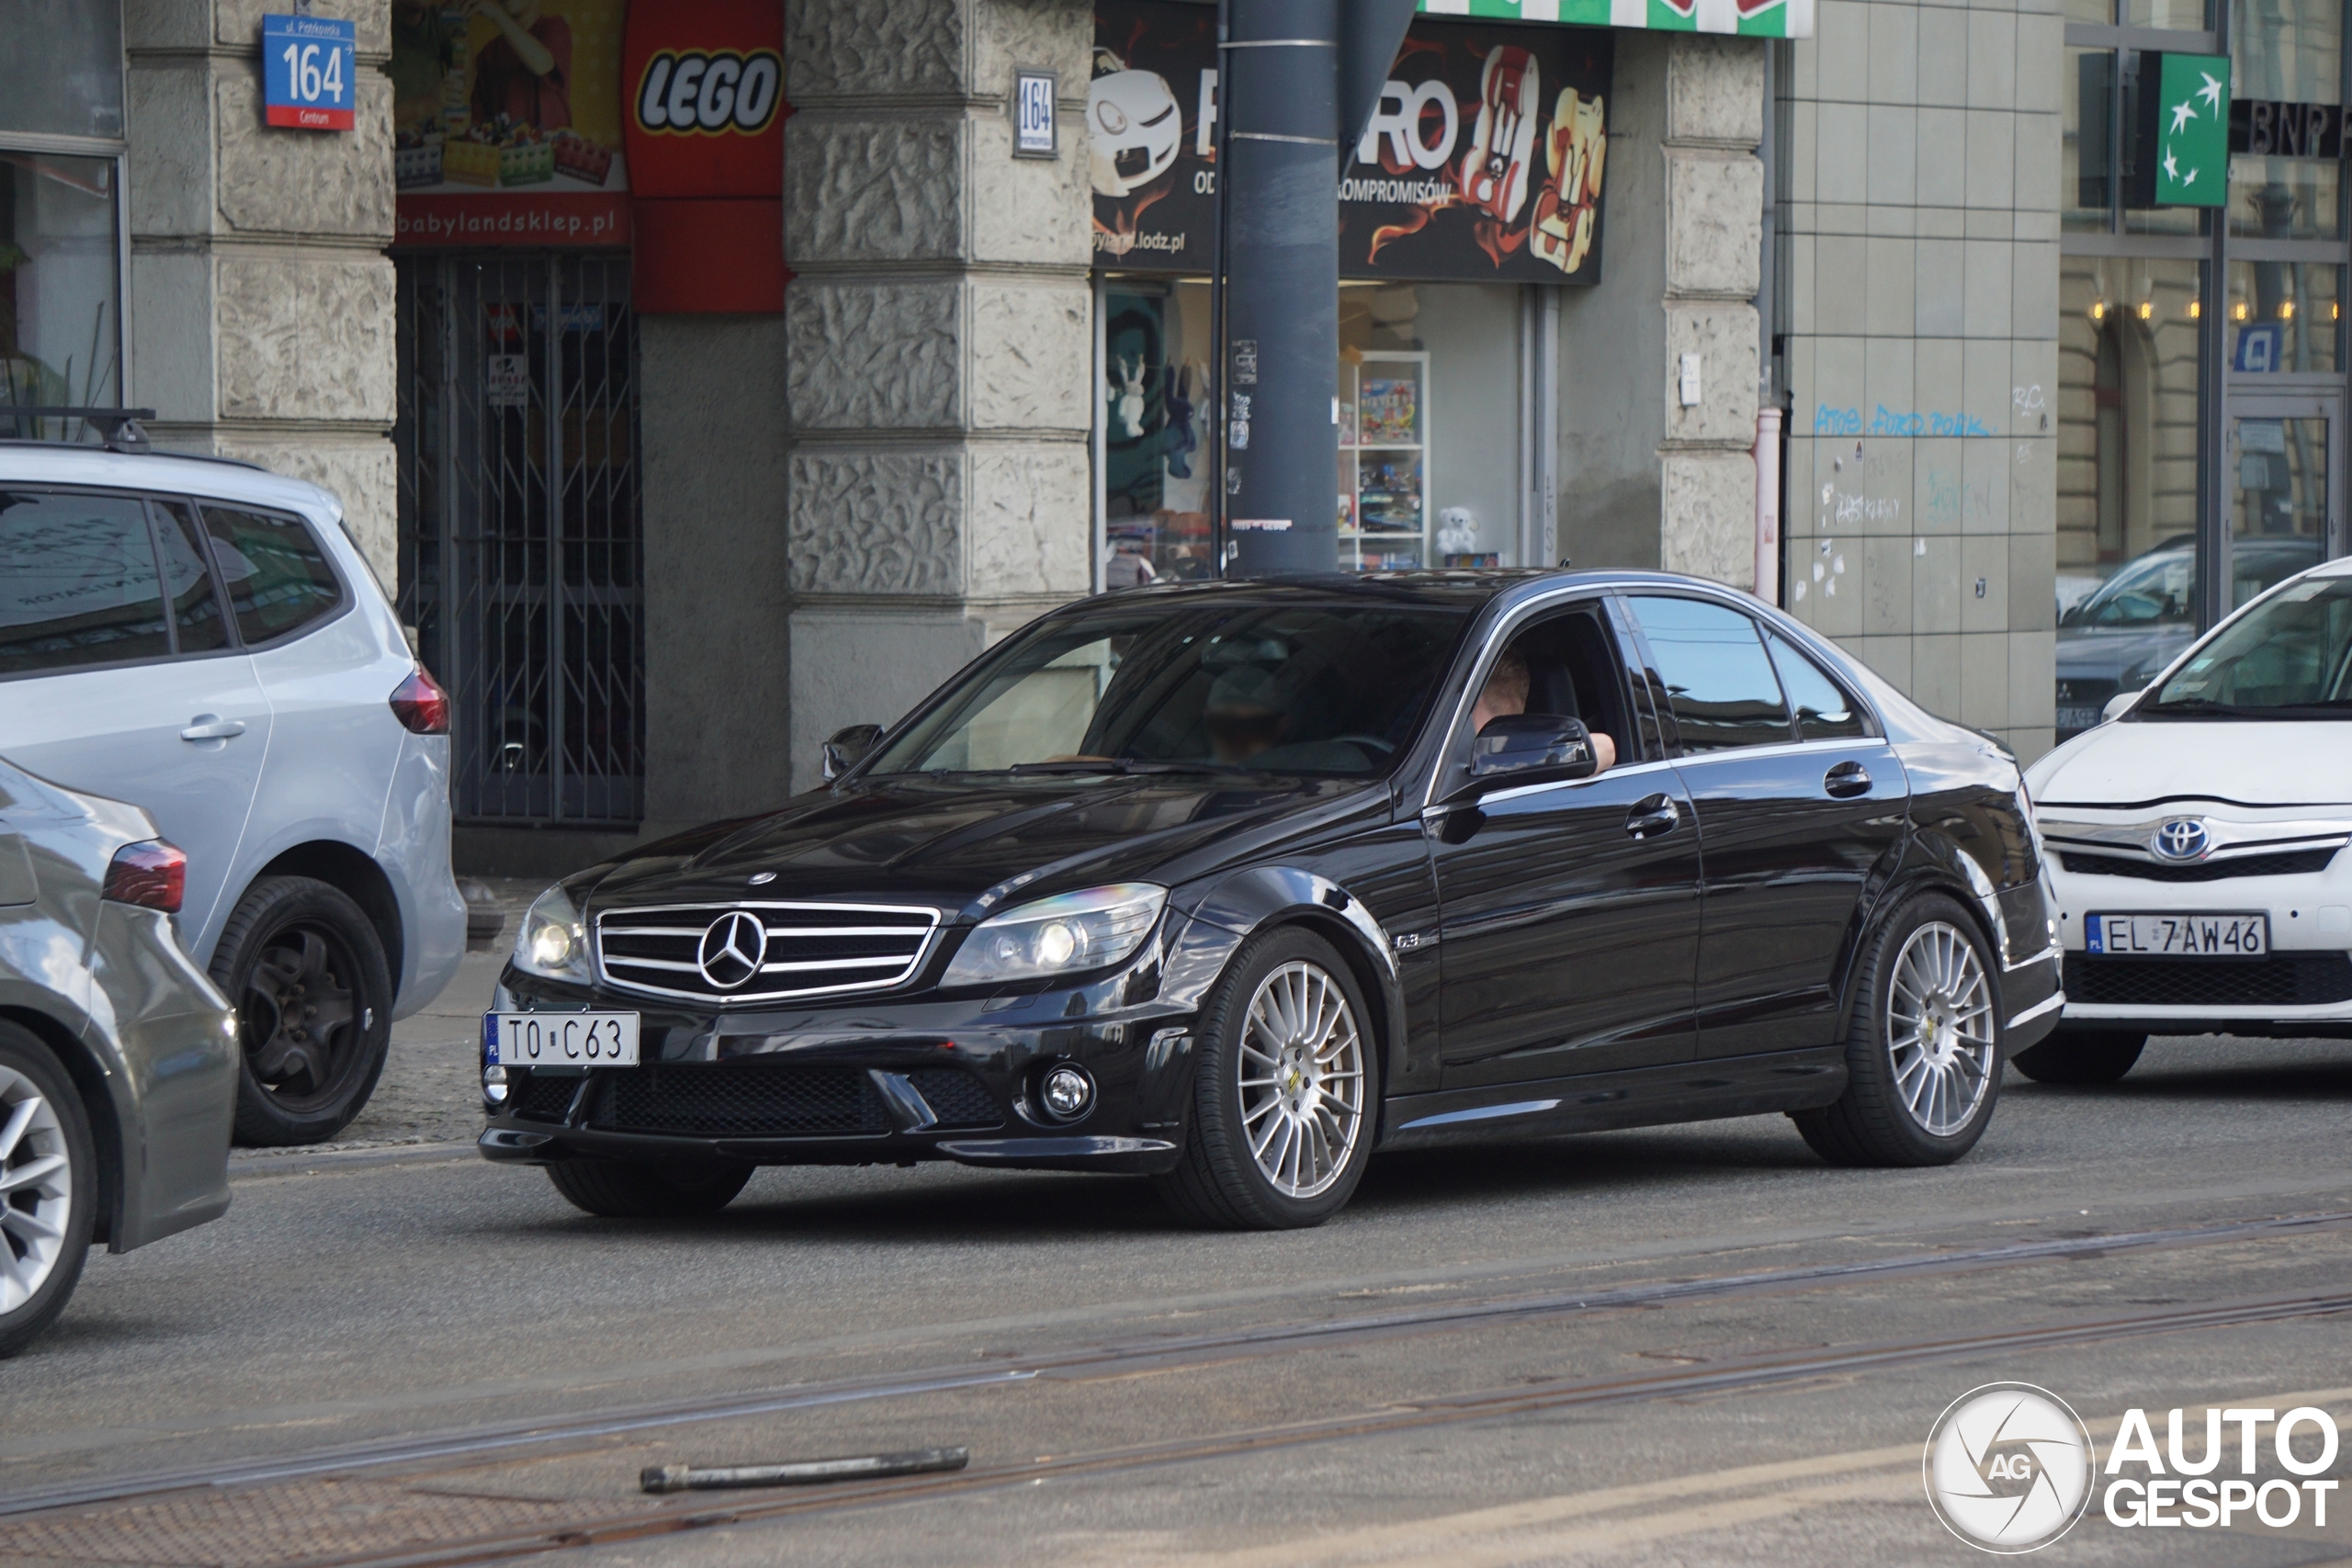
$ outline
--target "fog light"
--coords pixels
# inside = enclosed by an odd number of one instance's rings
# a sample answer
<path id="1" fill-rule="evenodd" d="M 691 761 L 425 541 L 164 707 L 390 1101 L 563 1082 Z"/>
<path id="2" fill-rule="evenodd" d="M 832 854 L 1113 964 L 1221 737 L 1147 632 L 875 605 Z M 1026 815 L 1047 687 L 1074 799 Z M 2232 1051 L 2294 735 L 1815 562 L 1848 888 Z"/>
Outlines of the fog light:
<path id="1" fill-rule="evenodd" d="M 1083 1068 L 1071 1064 L 1061 1064 L 1048 1071 L 1041 1083 L 1041 1100 L 1046 1112 L 1056 1120 L 1066 1122 L 1074 1121 L 1084 1115 L 1091 1106 L 1095 1091 L 1091 1077 Z"/>
<path id="2" fill-rule="evenodd" d="M 492 1105 L 500 1105 L 505 1101 L 509 1092 L 508 1075 L 505 1067 L 499 1065 L 489 1065 L 483 1070 L 483 1095 L 486 1101 Z"/>

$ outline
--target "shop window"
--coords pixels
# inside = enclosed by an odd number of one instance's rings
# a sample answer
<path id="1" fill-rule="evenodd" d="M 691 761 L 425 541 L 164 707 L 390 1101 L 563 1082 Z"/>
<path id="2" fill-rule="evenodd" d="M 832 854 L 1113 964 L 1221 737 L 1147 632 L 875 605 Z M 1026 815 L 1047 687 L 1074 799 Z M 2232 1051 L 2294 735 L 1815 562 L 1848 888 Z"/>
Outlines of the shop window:
<path id="1" fill-rule="evenodd" d="M 2195 635 L 2199 340 L 2203 308 L 2200 263 L 2187 261 L 2066 256 L 2062 264 L 2058 388 L 2052 400 L 2058 460 L 2055 568 L 2057 733 L 2061 740 L 2097 723 L 2105 701 L 2120 690 L 2135 689 Z"/>
<path id="2" fill-rule="evenodd" d="M 2232 99 L 2336 104 L 2343 101 L 2343 0 L 2233 0 L 2231 9 Z M 2342 169 L 2338 161 L 2240 153 L 2232 159 L 2230 213 L 2233 234 L 2276 238 L 2329 239 L 2340 234 Z"/>
<path id="3" fill-rule="evenodd" d="M 118 141 L 124 135 L 122 26 L 119 0 L 10 0 L 0 7 L 0 137 L 13 132 Z"/>
<path id="4" fill-rule="evenodd" d="M 117 163 L 114 159 L 0 151 L 0 402 L 56 406 L 107 406 L 121 402 L 117 211 Z"/>
<path id="5" fill-rule="evenodd" d="M 1102 334 L 1101 401 L 1105 587 L 1114 589 L 1162 580 L 1214 577 L 1209 490 L 1214 469 L 1209 290 L 1205 283 L 1108 286 L 1102 293 Z"/>
<path id="6" fill-rule="evenodd" d="M 1514 285 L 1404 285 L 1342 282 L 1340 294 L 1339 458 L 1335 488 L 1339 568 L 1365 570 L 1519 565 L 1522 427 L 1521 288 Z M 1216 399 L 1212 383 L 1207 284 L 1114 278 L 1102 284 L 1100 406 L 1105 588 L 1214 576 L 1211 503 Z"/>
<path id="7" fill-rule="evenodd" d="M 2343 268 L 2335 265 L 2269 262 L 2233 262 L 2230 267 L 2229 314 L 2230 370 L 2233 376 L 2333 374 L 2343 362 L 2340 350 L 2343 333 Z"/>

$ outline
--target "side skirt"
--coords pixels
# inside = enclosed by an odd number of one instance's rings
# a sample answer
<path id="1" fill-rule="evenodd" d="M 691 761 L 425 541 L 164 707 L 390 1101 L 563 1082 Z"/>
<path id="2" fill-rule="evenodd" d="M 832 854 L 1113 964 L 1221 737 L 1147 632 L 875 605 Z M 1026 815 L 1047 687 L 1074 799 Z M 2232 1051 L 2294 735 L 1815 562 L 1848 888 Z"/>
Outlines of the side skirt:
<path id="1" fill-rule="evenodd" d="M 1847 1080 L 1843 1046 L 1832 1045 L 1749 1056 L 1679 1062 L 1656 1066 L 1392 1098 L 1385 1103 L 1379 1150 L 1390 1150 L 1693 1122 L 1806 1109 L 1830 1103 L 1843 1092 Z"/>

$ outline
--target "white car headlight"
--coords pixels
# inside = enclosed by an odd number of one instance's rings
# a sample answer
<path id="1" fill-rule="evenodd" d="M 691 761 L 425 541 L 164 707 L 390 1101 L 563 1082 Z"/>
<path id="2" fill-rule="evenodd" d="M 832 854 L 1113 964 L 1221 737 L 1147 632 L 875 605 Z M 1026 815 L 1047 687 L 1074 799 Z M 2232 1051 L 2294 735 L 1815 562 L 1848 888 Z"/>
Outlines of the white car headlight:
<path id="1" fill-rule="evenodd" d="M 583 920 L 560 884 L 541 894 L 523 918 L 511 961 L 517 969 L 535 976 L 585 984 L 591 980 Z"/>
<path id="2" fill-rule="evenodd" d="M 1119 884 L 1057 896 L 1018 907 L 980 924 L 967 937 L 941 980 L 944 986 L 987 985 L 1080 972 L 1116 964 L 1130 956 L 1150 932 L 1166 901 L 1167 889 L 1149 884 Z"/>

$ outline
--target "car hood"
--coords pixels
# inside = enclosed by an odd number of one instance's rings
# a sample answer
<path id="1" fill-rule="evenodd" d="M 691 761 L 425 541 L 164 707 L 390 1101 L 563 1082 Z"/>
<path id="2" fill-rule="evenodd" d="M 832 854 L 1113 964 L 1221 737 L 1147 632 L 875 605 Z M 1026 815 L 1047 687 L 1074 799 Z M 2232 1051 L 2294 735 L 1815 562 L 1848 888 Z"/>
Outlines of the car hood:
<path id="1" fill-rule="evenodd" d="M 877 781 L 805 794 L 772 814 L 713 824 L 650 846 L 603 873 L 586 895 L 593 908 L 741 898 L 913 900 L 979 919 L 1014 895 L 1038 896 L 1107 881 L 1186 881 L 1229 859 L 1387 798 L 1377 781 L 1252 779 L 1146 775 Z M 775 875 L 755 888 L 749 879 L 764 872 Z"/>
<path id="2" fill-rule="evenodd" d="M 2185 799 L 2208 799 L 2259 807 L 2343 803 L 2352 799 L 2352 721 L 2325 720 L 2271 722 L 2183 720 L 2112 722 L 2098 727 L 2044 757 L 2028 773 L 2033 798 L 2039 805 L 2124 807 Z"/>
<path id="3" fill-rule="evenodd" d="M 2143 681 L 2165 666 L 2193 639 L 2193 631 L 2186 627 L 2158 628 L 2061 628 L 2054 646 L 2057 679 L 2120 681 L 2128 674 Z"/>

